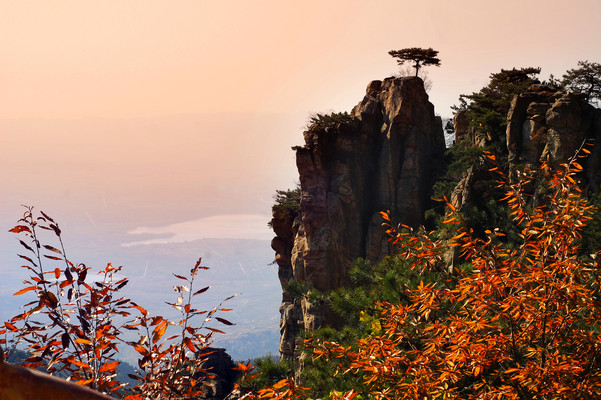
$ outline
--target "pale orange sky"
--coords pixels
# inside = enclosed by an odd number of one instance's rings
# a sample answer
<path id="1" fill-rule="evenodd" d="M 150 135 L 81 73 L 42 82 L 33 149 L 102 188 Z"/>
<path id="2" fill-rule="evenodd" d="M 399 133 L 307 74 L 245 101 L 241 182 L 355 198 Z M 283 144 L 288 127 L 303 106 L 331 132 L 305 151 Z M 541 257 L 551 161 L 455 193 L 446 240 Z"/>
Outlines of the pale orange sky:
<path id="1" fill-rule="evenodd" d="M 434 86 L 429 94 L 438 114 L 449 117 L 459 94 L 477 90 L 485 84 L 489 74 L 502 68 L 542 66 L 542 79 L 552 73 L 559 76 L 579 60 L 601 61 L 600 0 L 551 1 L 525 0 L 493 1 L 301 1 L 160 1 L 106 0 L 14 1 L 0 0 L 0 181 L 2 185 L 0 223 L 8 226 L 20 212 L 19 205 L 27 202 L 71 220 L 90 235 L 122 235 L 139 227 L 154 229 L 218 215 L 248 214 L 268 216 L 273 190 L 292 186 L 296 173 L 291 146 L 302 142 L 302 130 L 310 112 L 349 111 L 362 97 L 368 81 L 392 75 L 398 70 L 387 50 L 417 46 L 439 49 L 442 67 L 427 69 Z"/>
<path id="2" fill-rule="evenodd" d="M 358 101 L 368 81 L 389 75 L 396 70 L 395 63 L 387 54 L 387 50 L 413 46 L 432 47 L 440 51 L 443 67 L 429 69 L 434 84 L 431 95 L 439 113 L 446 115 L 460 93 L 480 88 L 490 72 L 514 66 L 541 66 L 546 74 L 560 74 L 581 59 L 598 60 L 601 49 L 599 21 L 601 2 L 594 0 L 557 1 L 521 0 L 499 1 L 301 1 L 139 1 L 105 0 L 13 1 L 1 0 L 0 5 L 0 118 L 44 117 L 55 118 L 104 117 L 151 117 L 213 112 L 307 112 L 325 109 L 348 109 Z"/>

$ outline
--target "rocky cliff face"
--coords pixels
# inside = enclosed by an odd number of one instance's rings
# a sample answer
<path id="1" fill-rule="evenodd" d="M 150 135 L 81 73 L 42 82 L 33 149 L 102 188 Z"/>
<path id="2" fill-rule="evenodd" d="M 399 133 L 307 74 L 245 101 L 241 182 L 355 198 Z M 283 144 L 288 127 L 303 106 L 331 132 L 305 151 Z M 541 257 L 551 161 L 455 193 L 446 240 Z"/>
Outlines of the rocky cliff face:
<path id="1" fill-rule="evenodd" d="M 555 91 L 543 85 L 535 85 L 529 91 L 514 97 L 508 116 L 507 137 L 507 146 L 509 153 L 509 162 L 510 170 L 519 165 L 525 165 L 536 166 L 541 160 L 549 160 L 552 166 L 556 167 L 574 154 L 586 139 L 596 139 L 593 154 L 586 159 L 585 166 L 588 188 L 595 191 L 599 191 L 601 159 L 599 140 L 601 139 L 601 110 L 595 108 L 586 101 L 584 95 L 574 94 Z"/>
<path id="2" fill-rule="evenodd" d="M 359 257 L 377 260 L 388 254 L 389 249 L 381 224 L 380 211 L 389 210 L 396 221 L 415 226 L 421 224 L 425 210 L 430 206 L 430 193 L 437 166 L 443 163 L 444 137 L 440 118 L 435 116 L 433 105 L 429 102 L 420 77 L 388 78 L 383 81 L 374 81 L 369 84 L 364 99 L 347 115 L 317 120 L 304 133 L 305 145 L 295 149 L 301 189 L 299 212 L 293 215 L 275 212 L 272 224 L 277 237 L 272 241 L 284 293 L 282 307 L 280 352 L 285 357 L 294 357 L 296 345 L 295 336 L 301 329 L 312 330 L 324 325 L 336 325 L 336 317 L 324 305 L 310 303 L 305 296 L 294 296 L 286 288 L 290 279 L 303 283 L 308 290 L 328 291 L 348 284 L 348 271 L 352 262 Z"/>
<path id="3" fill-rule="evenodd" d="M 313 330 L 324 325 L 336 326 L 336 316 L 324 305 L 310 302 L 300 289 L 325 292 L 349 284 L 348 270 L 352 262 L 359 257 L 377 261 L 390 253 L 381 223 L 380 211 L 389 210 L 395 221 L 414 226 L 421 224 L 424 213 L 431 206 L 430 193 L 434 178 L 443 165 L 444 139 L 440 118 L 436 117 L 419 78 L 389 78 L 382 81 L 373 81 L 368 85 L 366 96 L 350 113 L 317 118 L 304 134 L 305 145 L 295 148 L 300 182 L 300 207 L 274 209 L 272 224 L 276 236 L 272 242 L 283 290 L 280 352 L 285 357 L 295 357 L 296 346 L 295 339 L 301 330 Z M 584 162 L 583 182 L 589 191 L 598 192 L 601 184 L 601 111 L 588 104 L 583 96 L 561 92 L 544 85 L 533 85 L 530 89 L 514 97 L 507 116 L 506 150 L 501 150 L 509 171 L 528 165 L 535 167 L 544 159 L 556 167 L 573 155 L 586 139 L 596 140 L 591 155 Z M 489 168 L 476 162 L 469 167 L 451 194 L 451 202 L 457 209 L 464 209 L 479 197 L 473 192 Z M 469 146 L 484 147 L 492 139 L 491 134 L 479 133 L 473 128 L 466 113 L 461 110 L 453 119 L 456 142 L 467 142 Z M 449 253 L 449 264 L 455 256 Z"/>
<path id="4" fill-rule="evenodd" d="M 516 167 L 528 166 L 535 168 L 544 160 L 549 160 L 551 167 L 557 167 L 575 154 L 586 139 L 594 139 L 595 144 L 591 154 L 584 163 L 585 175 L 587 189 L 598 193 L 601 182 L 601 110 L 595 108 L 588 103 L 583 95 L 562 92 L 544 85 L 533 85 L 530 89 L 513 97 L 507 117 L 506 137 L 508 169 L 513 172 Z M 465 111 L 460 111 L 454 116 L 455 142 L 467 141 L 474 146 L 484 147 L 486 143 L 484 135 L 478 135 L 470 124 Z M 479 178 L 474 173 L 474 167 L 470 167 L 465 173 L 451 195 L 451 203 L 459 210 L 471 201 L 473 182 Z"/>

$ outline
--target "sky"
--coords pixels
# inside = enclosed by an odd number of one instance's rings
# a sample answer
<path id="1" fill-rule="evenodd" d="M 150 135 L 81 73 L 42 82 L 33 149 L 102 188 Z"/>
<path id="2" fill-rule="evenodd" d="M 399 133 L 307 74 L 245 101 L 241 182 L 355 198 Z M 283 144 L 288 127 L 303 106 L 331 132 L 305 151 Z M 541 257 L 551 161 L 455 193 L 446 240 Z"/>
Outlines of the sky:
<path id="1" fill-rule="evenodd" d="M 78 228 L 113 234 L 107 224 L 130 224 L 126 232 L 157 232 L 157 228 L 224 215 L 268 215 L 273 190 L 293 186 L 296 175 L 292 146 L 302 143 L 302 131 L 311 112 L 348 111 L 363 97 L 367 82 L 397 73 L 398 67 L 387 51 L 407 47 L 432 47 L 440 52 L 442 67 L 426 69 L 433 84 L 429 94 L 438 114 L 447 117 L 460 94 L 476 91 L 486 83 L 489 74 L 502 68 L 540 66 L 543 77 L 560 75 L 581 60 L 599 61 L 601 57 L 601 31 L 597 28 L 601 5 L 597 0 L 555 1 L 357 1 L 176 1 L 0 1 L 0 181 L 4 189 L 0 197 L 0 223 L 4 226 L 20 214 L 19 204 L 35 205 L 62 218 L 79 219 Z"/>
<path id="2" fill-rule="evenodd" d="M 439 51 L 442 66 L 426 68 L 432 86 L 429 95 L 437 114 L 448 118 L 460 94 L 479 90 L 492 72 L 514 67 L 541 67 L 544 80 L 551 74 L 559 77 L 580 60 L 601 62 L 601 3 L 597 0 L 414 1 L 302 0 L 215 1 L 101 0 L 0 0 L 0 233 L 0 267 L 4 273 L 19 263 L 15 255 L 16 239 L 8 232 L 22 213 L 21 204 L 32 205 L 58 219 L 77 256 L 95 261 L 142 246 L 183 243 L 209 238 L 262 240 L 268 255 L 271 234 L 267 227 L 274 190 L 293 187 L 297 176 L 292 146 L 302 144 L 302 132 L 312 112 L 348 111 L 362 99 L 368 82 L 395 74 L 399 69 L 387 51 L 409 47 L 431 47 Z M 12 292 L 12 286 L 0 283 L 0 297 Z M 129 255 L 130 263 L 142 265 L 147 261 Z"/>

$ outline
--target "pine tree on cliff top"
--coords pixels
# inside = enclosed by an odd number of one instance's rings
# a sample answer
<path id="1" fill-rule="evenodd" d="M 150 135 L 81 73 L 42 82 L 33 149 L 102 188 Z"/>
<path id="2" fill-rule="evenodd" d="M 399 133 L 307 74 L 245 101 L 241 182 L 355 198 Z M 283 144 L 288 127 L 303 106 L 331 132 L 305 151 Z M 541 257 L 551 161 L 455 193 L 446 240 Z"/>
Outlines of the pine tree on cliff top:
<path id="1" fill-rule="evenodd" d="M 423 66 L 429 65 L 440 66 L 440 60 L 437 56 L 439 52 L 430 48 L 426 49 L 420 48 L 407 48 L 405 49 L 388 51 L 392 57 L 397 59 L 399 66 L 402 66 L 405 62 L 410 61 L 414 62 L 413 68 L 415 69 L 415 76 L 418 76 L 419 69 Z"/>

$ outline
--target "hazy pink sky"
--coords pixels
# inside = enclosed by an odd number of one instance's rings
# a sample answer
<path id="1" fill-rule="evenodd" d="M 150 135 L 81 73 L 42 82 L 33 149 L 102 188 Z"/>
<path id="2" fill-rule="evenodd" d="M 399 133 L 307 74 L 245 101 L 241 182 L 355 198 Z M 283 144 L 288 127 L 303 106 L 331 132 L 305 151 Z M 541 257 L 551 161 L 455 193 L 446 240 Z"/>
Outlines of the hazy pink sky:
<path id="1" fill-rule="evenodd" d="M 460 93 L 478 88 L 492 71 L 515 66 L 541 66 L 544 73 L 560 74 L 583 58 L 599 61 L 601 46 L 599 25 L 601 2 L 595 0 L 553 1 L 525 0 L 493 1 L 309 1 L 172 1 L 64 0 L 54 1 L 2 0 L 0 4 L 0 118 L 43 117 L 56 118 L 107 117 L 152 117 L 194 113 L 231 112 L 306 112 L 325 109 L 348 109 L 358 101 L 368 81 L 389 75 L 397 69 L 386 51 L 411 46 L 432 47 L 440 51 L 443 67 L 429 69 L 434 83 L 431 96 L 440 114 L 446 114 Z"/>
<path id="2" fill-rule="evenodd" d="M 600 0 L 549 1 L 526 0 L 484 1 L 301 1 L 155 1 L 112 0 L 0 1 L 0 184 L 0 224 L 8 227 L 20 213 L 19 204 L 33 204 L 70 222 L 80 237 L 120 237 L 116 242 L 128 242 L 126 233 L 142 226 L 153 232 L 159 228 L 220 215 L 263 215 L 267 222 L 273 190 L 292 186 L 296 174 L 291 146 L 302 142 L 302 129 L 310 112 L 347 111 L 361 99 L 368 81 L 392 75 L 397 69 L 387 50 L 418 46 L 439 49 L 442 67 L 427 69 L 434 86 L 429 94 L 438 114 L 447 117 L 459 94 L 473 92 L 485 84 L 490 73 L 512 67 L 541 66 L 543 79 L 551 73 L 559 76 L 579 60 L 601 61 Z"/>

